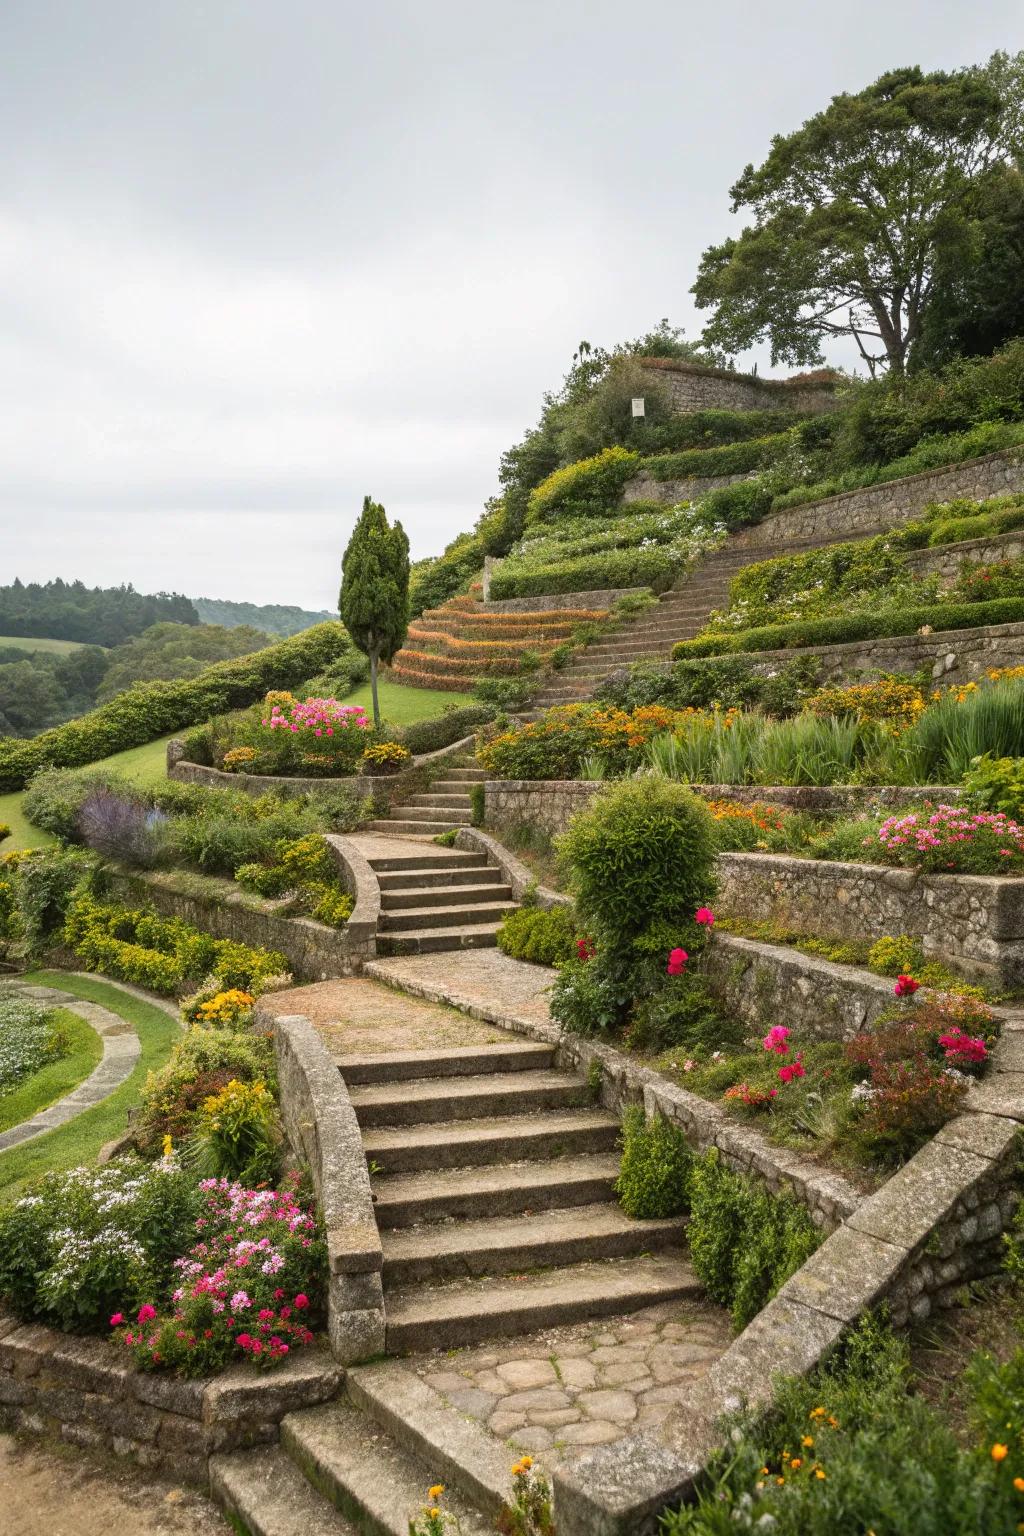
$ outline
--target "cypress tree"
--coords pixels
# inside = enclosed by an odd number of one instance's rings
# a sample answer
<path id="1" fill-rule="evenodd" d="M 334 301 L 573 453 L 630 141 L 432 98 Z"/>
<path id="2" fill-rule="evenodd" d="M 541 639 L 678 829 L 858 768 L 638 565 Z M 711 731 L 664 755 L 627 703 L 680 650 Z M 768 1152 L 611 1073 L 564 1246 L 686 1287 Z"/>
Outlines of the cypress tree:
<path id="1" fill-rule="evenodd" d="M 404 642 L 408 626 L 409 542 L 400 522 L 389 526 L 384 508 L 367 495 L 342 560 L 342 582 L 339 600 L 339 614 L 354 644 L 369 658 L 374 725 L 381 725 L 378 698 L 378 662 L 390 662 Z"/>

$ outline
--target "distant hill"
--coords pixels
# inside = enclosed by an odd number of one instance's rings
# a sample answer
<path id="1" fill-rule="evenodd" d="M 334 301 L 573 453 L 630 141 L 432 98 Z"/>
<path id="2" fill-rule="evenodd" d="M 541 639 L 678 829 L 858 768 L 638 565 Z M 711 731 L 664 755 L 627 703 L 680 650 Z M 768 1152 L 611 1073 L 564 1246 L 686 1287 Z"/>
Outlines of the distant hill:
<path id="1" fill-rule="evenodd" d="M 337 612 L 303 610 L 297 606 L 279 605 L 258 605 L 251 603 L 201 598 L 193 598 L 192 602 L 201 623 L 219 625 L 227 628 L 248 625 L 275 636 L 287 637 L 325 621 L 337 619 Z"/>
<path id="2" fill-rule="evenodd" d="M 192 625 L 199 623 L 197 613 L 188 599 L 177 593 L 140 594 L 130 584 L 112 588 L 86 587 L 83 582 L 57 579 L 46 583 L 23 583 L 17 578 L 9 585 L 0 585 L 0 635 L 9 640 L 31 638 L 72 641 L 79 644 L 112 647 L 120 644 L 157 623 L 168 622 Z"/>

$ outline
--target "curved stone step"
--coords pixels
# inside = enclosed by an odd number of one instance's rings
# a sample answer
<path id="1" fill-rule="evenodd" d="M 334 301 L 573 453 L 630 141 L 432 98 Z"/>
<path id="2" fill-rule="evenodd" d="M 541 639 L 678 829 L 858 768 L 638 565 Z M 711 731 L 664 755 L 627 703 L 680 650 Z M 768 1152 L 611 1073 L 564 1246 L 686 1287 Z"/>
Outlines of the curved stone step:
<path id="1" fill-rule="evenodd" d="M 409 932 L 379 933 L 377 941 L 378 954 L 385 956 L 418 953 L 431 953 L 468 948 L 491 948 L 496 947 L 499 922 L 440 927 Z"/>
<path id="2" fill-rule="evenodd" d="M 506 1043 L 439 1049 L 411 1050 L 336 1056 L 335 1061 L 347 1085 L 401 1082 L 451 1076 L 463 1076 L 546 1069 L 552 1067 L 555 1051 L 554 1046 L 511 1038 Z"/>

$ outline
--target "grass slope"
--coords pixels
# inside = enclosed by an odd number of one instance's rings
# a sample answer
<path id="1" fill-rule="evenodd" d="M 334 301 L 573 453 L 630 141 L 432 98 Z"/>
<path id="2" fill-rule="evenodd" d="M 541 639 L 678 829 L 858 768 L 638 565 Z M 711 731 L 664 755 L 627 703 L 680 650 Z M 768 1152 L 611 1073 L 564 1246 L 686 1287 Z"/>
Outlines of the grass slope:
<path id="1" fill-rule="evenodd" d="M 102 1039 L 86 1021 L 68 1010 L 57 1010 L 57 1016 L 68 1038 L 71 1048 L 66 1056 L 45 1066 L 20 1083 L 11 1092 L 0 1096 L 0 1132 L 21 1123 L 69 1093 L 88 1077 L 103 1055 Z"/>
<path id="2" fill-rule="evenodd" d="M 461 707 L 475 702 L 470 694 L 412 687 L 383 679 L 378 684 L 379 702 L 382 718 L 394 726 L 403 726 L 441 714 L 446 707 Z M 345 698 L 344 703 L 362 706 L 368 713 L 372 712 L 371 688 L 367 683 Z"/>
<path id="3" fill-rule="evenodd" d="M 176 1020 L 156 1005 L 134 997 L 107 983 L 63 972 L 42 971 L 29 973 L 25 978 L 29 983 L 52 986 L 102 1005 L 134 1026 L 141 1040 L 142 1052 L 130 1077 L 106 1099 L 62 1127 L 0 1154 L 0 1204 L 19 1197 L 28 1182 L 48 1171 L 59 1171 L 93 1161 L 103 1145 L 125 1130 L 128 1108 L 136 1104 L 148 1071 L 158 1068 L 166 1059 L 174 1042 L 181 1037 L 181 1029 Z"/>
<path id="4" fill-rule="evenodd" d="M 166 744 L 178 732 L 114 755 L 76 771 L 93 772 L 99 769 L 107 769 L 120 773 L 141 787 L 150 787 L 165 777 Z M 8 823 L 12 829 L 12 837 L 2 845 L 1 852 L 47 846 L 55 842 L 52 837 L 34 827 L 26 820 L 22 811 L 23 792 L 19 791 L 0 796 L 0 823 Z"/>
<path id="5" fill-rule="evenodd" d="M 7 647 L 22 649 L 28 652 L 44 652 L 50 654 L 66 654 L 81 647 L 84 642 L 48 638 L 13 636 L 0 636 L 0 648 Z"/>

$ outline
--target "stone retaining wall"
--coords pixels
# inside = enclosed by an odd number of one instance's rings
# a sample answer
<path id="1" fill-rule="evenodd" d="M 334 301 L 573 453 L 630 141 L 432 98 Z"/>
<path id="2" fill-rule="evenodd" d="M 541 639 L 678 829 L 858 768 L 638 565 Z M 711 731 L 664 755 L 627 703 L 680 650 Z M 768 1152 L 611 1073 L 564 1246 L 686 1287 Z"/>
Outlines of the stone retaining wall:
<path id="1" fill-rule="evenodd" d="M 730 538 L 729 548 L 765 549 L 766 560 L 782 544 L 798 540 L 838 541 L 873 534 L 915 518 L 928 504 L 962 498 L 978 499 L 1024 491 L 1024 448 L 1011 448 L 949 466 L 929 470 L 907 477 L 842 493 L 772 514 L 759 524 L 739 531 Z"/>
<path id="2" fill-rule="evenodd" d="M 656 501 L 671 507 L 683 501 L 691 501 L 704 494 L 753 477 L 754 471 L 742 474 L 666 479 L 659 479 L 647 473 L 641 474 L 626 482 L 623 491 L 623 502 L 627 504 L 639 501 Z"/>
<path id="3" fill-rule="evenodd" d="M 819 413 L 836 409 L 840 402 L 837 396 L 837 380 L 795 376 L 789 379 L 771 379 L 669 358 L 644 358 L 638 360 L 641 371 L 648 376 L 652 387 L 668 394 L 675 414 L 689 414 L 708 409 L 753 410 L 789 409 L 801 413 Z"/>
<path id="4" fill-rule="evenodd" d="M 717 857 L 720 909 L 754 920 L 775 920 L 796 930 L 824 937 L 876 939 L 886 935 L 907 934 L 920 937 L 926 957 L 949 961 L 959 969 L 1000 986 L 1017 987 L 1024 981 L 1024 879 L 950 874 L 922 874 L 909 870 L 867 864 L 800 859 L 777 854 L 725 853 Z"/>
<path id="5" fill-rule="evenodd" d="M 39 1325 L 20 1323 L 11 1313 L 0 1314 L 0 1426 L 11 1432 L 54 1435 L 75 1446 L 107 1452 L 136 1463 L 145 1475 L 155 1472 L 205 1488 L 208 1484 L 207 1459 L 213 1453 L 277 1442 L 280 1420 L 290 1411 L 328 1401 L 337 1394 L 343 1375 L 340 1365 L 318 1350 L 299 1351 L 272 1371 L 259 1372 L 248 1366 L 235 1367 L 212 1379 L 185 1380 L 169 1374 L 141 1372 L 110 1340 L 67 1335 Z"/>
<path id="6" fill-rule="evenodd" d="M 746 804 L 761 802 L 820 813 L 857 814 L 874 805 L 882 807 L 902 807 L 934 800 L 955 802 L 964 794 L 961 786 L 892 787 L 846 786 L 825 787 L 791 786 L 694 785 L 694 791 L 710 800 L 727 799 Z M 605 785 L 601 781 L 567 780 L 529 781 L 501 780 L 485 782 L 485 823 L 497 830 L 523 824 L 538 827 L 553 836 L 564 831 L 572 815 L 587 808 Z"/>
<path id="7" fill-rule="evenodd" d="M 485 614 L 528 612 L 556 612 L 560 610 L 607 610 L 619 599 L 626 596 L 636 596 L 647 593 L 649 589 L 643 585 L 623 588 L 611 588 L 486 601 L 480 605 L 480 611 Z M 492 574 L 500 570 L 500 562 L 496 562 Z"/>
<path id="8" fill-rule="evenodd" d="M 938 575 L 940 590 L 946 590 L 955 582 L 963 566 L 970 563 L 986 564 L 995 561 L 1020 559 L 1024 554 L 1024 529 L 998 535 L 994 535 L 908 552 L 906 556 L 908 566 L 915 576 Z"/>
<path id="9" fill-rule="evenodd" d="M 382 1283 L 382 1248 L 374 1213 L 368 1170 L 359 1127 L 342 1076 L 317 1030 L 304 1015 L 276 1016 L 257 1008 L 256 1024 L 273 1029 L 282 1117 L 292 1146 L 308 1164 L 326 1229 L 328 1253 L 328 1327 L 334 1358 L 346 1365 L 385 1352 L 385 1316 Z"/>

